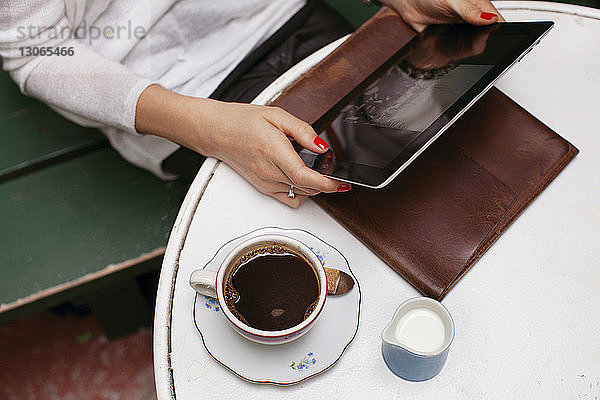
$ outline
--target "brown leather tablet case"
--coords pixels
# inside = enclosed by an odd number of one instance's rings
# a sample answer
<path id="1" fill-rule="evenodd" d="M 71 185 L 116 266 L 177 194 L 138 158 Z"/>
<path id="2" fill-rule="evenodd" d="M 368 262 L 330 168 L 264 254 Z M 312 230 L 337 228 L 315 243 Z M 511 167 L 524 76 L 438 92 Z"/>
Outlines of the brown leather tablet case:
<path id="1" fill-rule="evenodd" d="M 389 185 L 377 191 L 355 185 L 349 193 L 317 196 L 316 202 L 390 266 L 426 296 L 442 299 L 529 204 L 570 161 L 579 152 L 576 148 L 535 118 L 497 89 L 493 88 L 485 95 Z M 294 83 L 272 103 L 311 123 L 319 121 L 328 110 L 350 93 L 416 34 L 393 11 L 384 8 L 325 59 Z"/>

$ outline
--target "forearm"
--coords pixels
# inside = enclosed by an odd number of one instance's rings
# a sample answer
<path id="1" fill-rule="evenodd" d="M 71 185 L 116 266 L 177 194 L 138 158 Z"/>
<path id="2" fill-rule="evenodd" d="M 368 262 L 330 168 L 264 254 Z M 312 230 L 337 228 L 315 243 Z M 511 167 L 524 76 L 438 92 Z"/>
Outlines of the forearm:
<path id="1" fill-rule="evenodd" d="M 139 133 L 155 135 L 162 137 L 207 156 L 214 156 L 214 149 L 208 136 L 217 129 L 213 120 L 217 101 L 180 95 L 159 85 L 151 85 L 143 91 L 137 102 L 135 124 L 136 129 Z"/>
<path id="2" fill-rule="evenodd" d="M 82 124 L 97 126 L 111 126 L 131 132 L 135 131 L 134 123 L 136 102 L 141 92 L 152 82 L 136 74 L 118 62 L 109 60 L 80 41 L 73 39 L 68 35 L 55 35 L 64 29 L 68 32 L 71 24 L 65 16 L 64 3 L 59 0 L 33 0 L 26 3 L 14 0 L 0 0 L 0 52 L 3 68 L 8 71 L 23 93 L 47 103 Z M 61 53 L 43 56 L 39 54 L 39 49 L 69 49 L 68 53 Z M 38 55 L 29 57 L 23 48 L 38 49 Z M 29 32 L 26 27 L 38 28 Z"/>
<path id="3" fill-rule="evenodd" d="M 86 124 L 100 127 L 109 126 L 130 132 L 135 132 L 135 112 L 137 100 L 144 89 L 153 82 L 136 74 L 121 64 L 108 60 L 85 45 L 76 41 L 72 41 L 76 54 L 71 57 L 48 57 L 40 62 L 27 76 L 16 80 L 23 83 L 22 90 L 24 94 L 38 99 L 58 109 L 75 115 Z M 19 74 L 15 70 L 12 75 Z"/>

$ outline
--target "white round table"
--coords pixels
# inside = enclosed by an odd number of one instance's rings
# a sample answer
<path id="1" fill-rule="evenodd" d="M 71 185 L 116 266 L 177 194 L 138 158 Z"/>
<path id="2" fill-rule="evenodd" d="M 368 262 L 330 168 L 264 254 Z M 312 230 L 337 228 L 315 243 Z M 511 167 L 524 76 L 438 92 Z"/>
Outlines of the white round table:
<path id="1" fill-rule="evenodd" d="M 600 112 L 600 10 L 556 3 L 503 1 L 495 3 L 507 20 L 553 20 L 557 24 L 544 41 L 498 82 L 497 86 L 526 109 L 579 148 L 581 152 L 515 222 L 443 301 L 455 320 L 456 334 L 446 365 L 437 377 L 422 383 L 409 383 L 394 376 L 386 367 L 381 355 L 381 332 L 401 301 L 420 294 L 310 200 L 295 211 L 257 192 L 226 165 L 209 159 L 200 170 L 183 204 L 169 240 L 159 284 L 154 329 L 154 356 L 157 391 L 159 399 L 211 399 L 238 398 L 267 400 L 290 396 L 300 398 L 443 399 L 600 399 L 600 257 L 598 251 L 600 232 L 600 139 L 598 116 Z M 335 245 L 348 259 L 363 290 L 360 323 L 357 335 L 337 364 L 327 372 L 288 388 L 244 382 L 213 360 L 207 353 L 191 318 L 195 292 L 187 284 L 191 271 L 204 265 L 224 242 L 264 225 L 305 229 Z M 255 102 L 262 103 L 333 49 L 335 43 L 309 57 L 268 88 Z"/>

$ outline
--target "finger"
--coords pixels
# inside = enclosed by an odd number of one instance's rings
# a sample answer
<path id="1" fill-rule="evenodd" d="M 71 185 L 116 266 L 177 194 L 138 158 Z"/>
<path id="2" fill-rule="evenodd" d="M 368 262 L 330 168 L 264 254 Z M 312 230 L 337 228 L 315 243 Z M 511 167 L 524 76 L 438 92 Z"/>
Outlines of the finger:
<path id="1" fill-rule="evenodd" d="M 272 163 L 277 166 L 285 177 L 284 179 L 278 179 L 271 175 L 268 180 L 284 182 L 298 187 L 314 189 L 320 192 L 336 192 L 341 185 L 342 192 L 348 190 L 342 183 L 321 174 L 307 167 L 302 160 L 289 141 L 280 136 L 281 140 L 273 141 L 268 156 Z M 276 132 L 281 132 L 274 128 L 272 129 Z"/>
<path id="2" fill-rule="evenodd" d="M 322 192 L 326 193 L 345 192 L 351 190 L 351 185 L 347 183 L 338 181 L 327 177 L 303 165 L 302 166 L 291 170 L 292 171 L 287 172 L 289 178 L 294 186 L 295 187 L 301 187 L 314 189 L 318 193 Z"/>
<path id="3" fill-rule="evenodd" d="M 293 184 L 286 174 L 272 161 L 265 167 L 263 167 L 261 171 L 257 173 L 248 170 L 244 171 L 244 175 L 247 180 L 260 191 L 265 194 L 269 195 L 273 193 L 282 192 L 288 193 L 291 185 Z M 304 195 L 313 196 L 321 192 L 320 191 L 307 187 L 303 187 L 298 185 L 294 185 L 295 192 Z"/>
<path id="4" fill-rule="evenodd" d="M 265 182 L 264 184 L 268 189 L 269 193 L 283 193 L 288 194 L 290 189 L 290 184 L 279 182 Z M 297 195 L 310 196 L 314 196 L 320 193 L 320 192 L 314 189 L 309 188 L 305 188 L 294 186 L 294 193 Z"/>
<path id="5" fill-rule="evenodd" d="M 410 23 L 410 24 L 413 29 L 418 32 L 422 32 L 428 25 L 420 23 L 414 22 Z"/>
<path id="6" fill-rule="evenodd" d="M 271 195 L 272 197 L 289 206 L 295 208 L 297 208 L 309 197 L 301 195 L 297 195 L 293 198 L 289 198 L 286 193 L 276 193 Z"/>
<path id="7" fill-rule="evenodd" d="M 274 107 L 267 108 L 265 119 L 280 131 L 292 138 L 302 146 L 311 151 L 318 153 L 323 153 L 329 149 L 329 145 L 322 138 L 318 136 L 310 125 L 282 109 Z"/>
<path id="8" fill-rule="evenodd" d="M 298 187 L 309 188 L 322 192 L 331 193 L 339 191 L 345 191 L 349 190 L 349 185 L 327 177 L 307 167 L 295 152 L 287 157 L 280 157 L 277 164 L 293 185 Z"/>
<path id="9" fill-rule="evenodd" d="M 290 183 L 284 183 L 280 181 L 273 181 L 260 177 L 254 172 L 248 169 L 242 168 L 234 163 L 227 164 L 238 173 L 260 192 L 268 196 L 272 196 L 277 193 L 288 195 L 290 187 Z M 321 192 L 308 188 L 294 187 L 294 194 L 302 196 L 313 196 Z M 274 165 L 271 167 L 277 171 L 274 175 L 277 175 L 279 180 L 288 180 L 287 176 L 276 166 Z"/>
<path id="10" fill-rule="evenodd" d="M 482 11 L 488 13 L 497 15 L 497 19 L 493 21 L 495 22 L 506 22 L 505 20 L 496 7 L 488 0 L 472 0 Z"/>
<path id="11" fill-rule="evenodd" d="M 452 6 L 455 12 L 466 22 L 475 25 L 488 25 L 499 21 L 500 15 L 494 6 L 487 0 L 461 0 L 452 2 Z"/>

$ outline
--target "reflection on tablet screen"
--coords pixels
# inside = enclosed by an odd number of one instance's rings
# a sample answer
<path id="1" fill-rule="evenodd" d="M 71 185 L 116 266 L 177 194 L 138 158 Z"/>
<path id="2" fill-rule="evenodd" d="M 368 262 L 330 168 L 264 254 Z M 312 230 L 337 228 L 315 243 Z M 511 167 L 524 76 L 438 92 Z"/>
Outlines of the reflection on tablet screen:
<path id="1" fill-rule="evenodd" d="M 384 167 L 390 162 L 423 131 L 436 120 L 459 98 L 493 66 L 486 65 L 459 65 L 445 74 L 431 79 L 414 78 L 410 76 L 398 66 L 391 69 L 356 100 L 347 105 L 325 134 L 329 133 L 337 136 L 335 141 L 344 151 L 344 160 L 380 168 Z"/>

